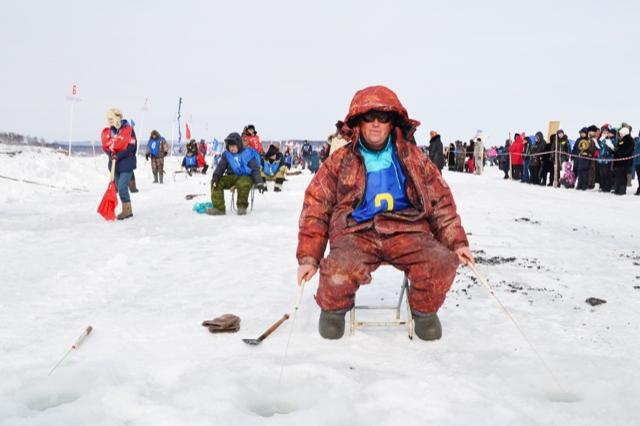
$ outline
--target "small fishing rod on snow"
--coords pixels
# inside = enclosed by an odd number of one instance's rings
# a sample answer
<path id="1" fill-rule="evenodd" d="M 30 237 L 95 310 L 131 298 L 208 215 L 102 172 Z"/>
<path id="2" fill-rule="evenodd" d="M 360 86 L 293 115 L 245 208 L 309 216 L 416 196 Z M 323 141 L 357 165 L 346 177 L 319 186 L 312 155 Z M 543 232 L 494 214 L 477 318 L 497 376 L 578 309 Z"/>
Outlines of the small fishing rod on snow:
<path id="1" fill-rule="evenodd" d="M 71 347 L 59 361 L 51 370 L 48 374 L 49 377 L 61 364 L 72 351 L 79 348 L 80 346 L 93 330 L 93 326 L 88 326 L 84 332 L 80 335 L 76 341 Z"/>

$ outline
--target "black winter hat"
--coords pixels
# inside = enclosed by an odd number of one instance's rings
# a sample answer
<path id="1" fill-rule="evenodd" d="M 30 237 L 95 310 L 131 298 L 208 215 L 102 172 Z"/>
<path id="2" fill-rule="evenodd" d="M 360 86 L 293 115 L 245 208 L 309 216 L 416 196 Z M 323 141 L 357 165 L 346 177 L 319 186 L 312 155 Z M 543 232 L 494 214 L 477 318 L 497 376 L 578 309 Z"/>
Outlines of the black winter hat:
<path id="1" fill-rule="evenodd" d="M 270 145 L 265 155 L 265 158 L 269 158 L 275 155 L 279 152 L 279 150 L 276 146 L 272 145 Z"/>
<path id="2" fill-rule="evenodd" d="M 587 127 L 583 127 L 580 131 L 579 133 L 583 133 L 587 134 L 589 131 Z"/>
<path id="3" fill-rule="evenodd" d="M 243 147 L 243 145 L 241 135 L 236 132 L 231 132 L 225 139 L 225 146 L 228 151 L 230 145 L 236 145 L 240 151 Z"/>

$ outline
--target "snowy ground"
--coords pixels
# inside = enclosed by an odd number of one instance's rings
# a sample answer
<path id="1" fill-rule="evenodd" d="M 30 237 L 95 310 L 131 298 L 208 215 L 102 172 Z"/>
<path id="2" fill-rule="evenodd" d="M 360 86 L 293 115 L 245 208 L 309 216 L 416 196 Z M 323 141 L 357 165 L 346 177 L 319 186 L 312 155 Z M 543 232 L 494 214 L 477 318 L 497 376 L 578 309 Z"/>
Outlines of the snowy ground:
<path id="1" fill-rule="evenodd" d="M 0 174 L 82 191 L 65 190 L 0 179 L 0 425 L 426 425 L 627 425 L 638 424 L 640 384 L 640 313 L 640 230 L 637 225 L 638 197 L 536 187 L 504 181 L 493 167 L 483 177 L 447 173 L 480 268 L 561 384 L 560 388 L 489 293 L 462 267 L 441 313 L 445 336 L 436 343 L 407 339 L 405 329 L 363 329 L 338 341 L 323 341 L 316 332 L 319 310 L 312 297 L 318 278 L 309 284 L 295 322 L 290 320 L 259 347 L 246 346 L 240 339 L 257 337 L 284 313 L 292 313 L 299 292 L 295 284 L 297 220 L 308 175 L 290 177 L 283 193 L 256 194 L 255 210 L 248 216 L 207 217 L 190 211 L 196 200 L 185 201 L 184 194 L 206 192 L 209 175 L 174 182 L 171 176 L 180 159 L 169 157 L 167 185 L 151 185 L 150 166 L 141 161 L 137 174 L 140 192 L 133 195 L 134 219 L 107 224 L 95 211 L 107 184 L 106 158 L 68 158 L 46 151 L 21 147 L 17 156 L 0 155 Z M 374 273 L 374 284 L 360 289 L 358 302 L 394 301 L 402 275 L 387 266 Z M 212 336 L 200 323 L 226 312 L 242 317 L 240 333 Z M 89 324 L 95 333 L 48 378 L 47 373 Z M 592 295 L 608 302 L 592 308 L 584 302 Z M 288 334 L 295 323 L 287 358 L 283 360 Z"/>

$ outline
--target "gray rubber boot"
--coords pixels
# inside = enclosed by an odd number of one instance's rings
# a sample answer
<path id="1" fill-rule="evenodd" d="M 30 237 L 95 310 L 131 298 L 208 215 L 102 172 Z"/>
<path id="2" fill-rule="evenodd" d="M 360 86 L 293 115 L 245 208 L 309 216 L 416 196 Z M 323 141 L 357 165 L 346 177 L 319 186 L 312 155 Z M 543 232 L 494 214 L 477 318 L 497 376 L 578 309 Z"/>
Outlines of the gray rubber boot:
<path id="1" fill-rule="evenodd" d="M 339 339 L 344 335 L 345 325 L 345 318 L 346 310 L 334 311 L 326 311 L 322 310 L 319 319 L 319 332 L 322 337 L 326 339 Z"/>
<path id="2" fill-rule="evenodd" d="M 412 316 L 414 324 L 414 330 L 416 335 L 422 340 L 431 341 L 440 339 L 442 336 L 442 329 L 440 321 L 436 313 L 423 313 L 415 311 L 412 311 Z"/>
<path id="3" fill-rule="evenodd" d="M 225 211 L 217 209 L 218 208 L 212 207 L 214 208 L 207 208 L 205 211 L 206 214 L 212 216 L 225 215 Z"/>

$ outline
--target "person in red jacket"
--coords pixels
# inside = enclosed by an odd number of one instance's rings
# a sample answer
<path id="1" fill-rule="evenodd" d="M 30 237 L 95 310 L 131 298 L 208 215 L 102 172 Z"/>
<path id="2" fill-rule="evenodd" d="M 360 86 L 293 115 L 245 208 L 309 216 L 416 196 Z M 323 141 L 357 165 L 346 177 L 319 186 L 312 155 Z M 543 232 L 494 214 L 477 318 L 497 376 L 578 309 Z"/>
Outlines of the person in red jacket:
<path id="1" fill-rule="evenodd" d="M 437 340 L 443 334 L 437 314 L 454 279 L 459 263 L 473 262 L 473 257 L 450 190 L 437 168 L 417 147 L 413 135 L 419 122 L 411 119 L 394 92 L 383 86 L 372 86 L 356 92 L 345 120 L 337 124 L 339 131 L 350 143 L 330 156 L 316 174 L 306 190 L 299 225 L 297 255 L 299 284 L 312 278 L 320 269 L 320 282 L 315 298 L 321 309 L 319 331 L 323 338 L 338 339 L 344 334 L 345 314 L 354 304 L 356 290 L 360 285 L 371 283 L 371 274 L 381 263 L 386 262 L 405 272 L 410 280 L 409 302 L 417 336 L 424 340 Z M 328 256 L 323 257 L 328 240 L 331 244 Z"/>
<path id="2" fill-rule="evenodd" d="M 523 138 L 520 134 L 516 134 L 513 142 L 509 149 L 509 152 L 511 157 L 512 173 L 512 179 L 517 180 L 521 179 L 523 168 L 523 159 L 522 154 L 524 146 Z"/>
<path id="3" fill-rule="evenodd" d="M 264 153 L 261 142 L 260 138 L 257 133 L 254 125 L 250 124 L 243 129 L 242 138 L 245 145 L 251 147 L 256 151 L 262 156 Z"/>
<path id="4" fill-rule="evenodd" d="M 108 126 L 104 128 L 101 134 L 102 147 L 104 152 L 109 156 L 108 168 L 111 169 L 112 160 L 116 162 L 114 179 L 122 205 L 122 211 L 116 216 L 119 221 L 133 216 L 129 191 L 129 184 L 137 164 L 136 156 L 137 148 L 137 142 L 134 130 L 127 120 L 124 120 L 122 112 L 117 109 L 113 108 L 107 111 L 107 118 Z"/>

